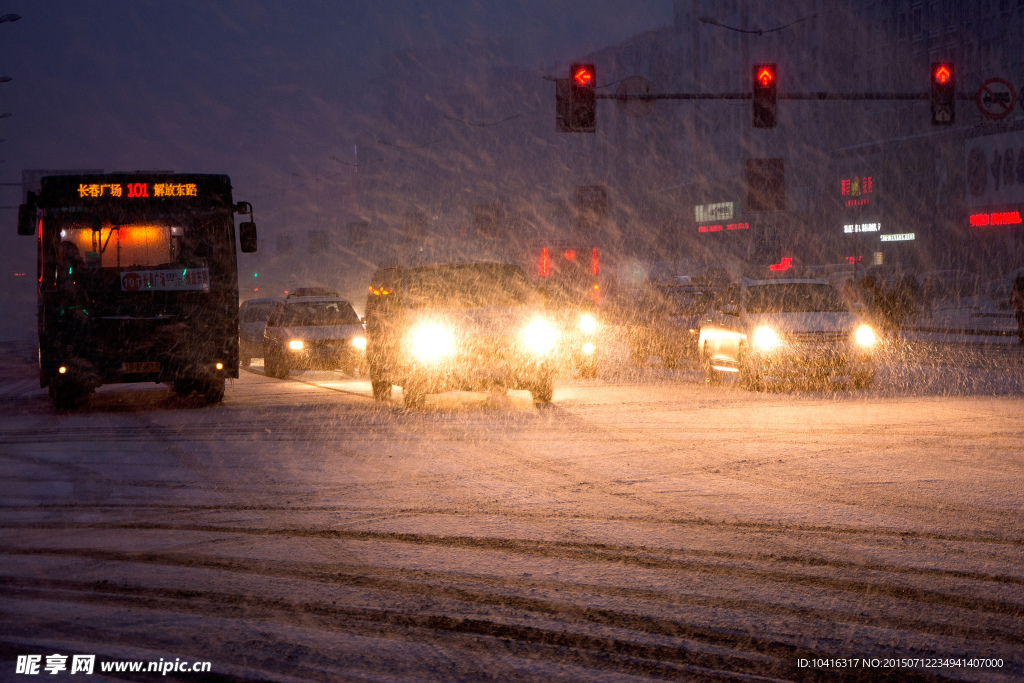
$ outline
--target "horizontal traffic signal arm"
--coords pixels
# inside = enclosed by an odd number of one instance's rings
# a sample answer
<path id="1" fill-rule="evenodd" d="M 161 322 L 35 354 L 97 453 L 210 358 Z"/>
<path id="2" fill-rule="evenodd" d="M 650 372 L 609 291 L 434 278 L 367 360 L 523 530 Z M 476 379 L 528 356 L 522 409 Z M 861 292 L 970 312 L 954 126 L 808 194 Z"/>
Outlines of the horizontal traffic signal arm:
<path id="1" fill-rule="evenodd" d="M 919 100 L 926 101 L 930 99 L 930 93 L 845 93 L 809 92 L 807 93 L 777 93 L 777 99 L 784 100 L 864 101 L 869 100 L 876 100 L 880 101 Z M 642 100 L 748 100 L 752 98 L 752 92 L 744 93 L 659 93 L 637 94 L 595 94 L 596 99 L 627 100 L 633 99 Z M 957 94 L 957 99 L 963 101 L 970 101 L 974 99 L 973 95 Z"/>

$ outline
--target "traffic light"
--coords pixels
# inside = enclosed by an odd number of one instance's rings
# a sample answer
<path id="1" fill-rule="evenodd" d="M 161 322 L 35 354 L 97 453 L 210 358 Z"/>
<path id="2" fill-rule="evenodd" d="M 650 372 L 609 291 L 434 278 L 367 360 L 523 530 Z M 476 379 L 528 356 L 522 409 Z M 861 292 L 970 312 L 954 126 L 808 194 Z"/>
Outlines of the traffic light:
<path id="1" fill-rule="evenodd" d="M 555 79 L 556 89 L 556 131 L 561 132 L 596 132 L 596 74 L 594 65 L 590 63 L 575 63 L 570 66 L 570 77 L 566 79 Z"/>
<path id="2" fill-rule="evenodd" d="M 753 128 L 775 128 L 777 120 L 777 68 L 775 64 L 760 64 L 753 67 L 753 87 L 752 91 L 753 113 Z"/>
<path id="3" fill-rule="evenodd" d="M 954 65 L 949 62 L 933 62 L 931 66 L 931 121 L 933 125 L 952 125 L 955 121 L 955 72 Z"/>

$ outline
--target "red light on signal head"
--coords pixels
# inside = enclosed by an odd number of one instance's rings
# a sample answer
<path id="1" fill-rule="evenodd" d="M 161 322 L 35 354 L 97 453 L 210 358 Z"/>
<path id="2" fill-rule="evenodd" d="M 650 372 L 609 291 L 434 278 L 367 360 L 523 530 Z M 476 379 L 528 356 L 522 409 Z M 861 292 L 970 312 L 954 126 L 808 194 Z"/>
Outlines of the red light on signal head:
<path id="1" fill-rule="evenodd" d="M 573 73 L 573 79 L 578 86 L 588 87 L 593 85 L 594 74 L 592 70 L 585 66 L 578 66 Z"/>
<path id="2" fill-rule="evenodd" d="M 756 77 L 757 82 L 763 87 L 769 87 L 775 79 L 775 73 L 773 69 L 767 66 L 763 66 L 758 71 Z"/>
<path id="3" fill-rule="evenodd" d="M 934 81 L 939 84 L 947 84 L 952 78 L 952 66 L 945 64 L 939 64 L 934 71 L 933 76 Z"/>

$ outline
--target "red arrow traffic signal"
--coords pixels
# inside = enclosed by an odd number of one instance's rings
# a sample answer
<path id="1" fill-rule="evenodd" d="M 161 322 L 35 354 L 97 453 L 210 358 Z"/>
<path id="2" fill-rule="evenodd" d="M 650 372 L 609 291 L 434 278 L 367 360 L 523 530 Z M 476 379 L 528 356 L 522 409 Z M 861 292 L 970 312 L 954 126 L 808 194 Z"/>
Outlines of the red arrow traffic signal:
<path id="1" fill-rule="evenodd" d="M 775 128 L 777 119 L 776 111 L 777 99 L 777 69 L 775 64 L 759 64 L 754 66 L 753 71 L 752 98 L 753 124 L 754 128 Z"/>
<path id="2" fill-rule="evenodd" d="M 573 80 L 577 86 L 588 87 L 592 85 L 594 80 L 594 73 L 593 69 L 587 65 L 579 65 L 574 69 L 573 76 Z"/>

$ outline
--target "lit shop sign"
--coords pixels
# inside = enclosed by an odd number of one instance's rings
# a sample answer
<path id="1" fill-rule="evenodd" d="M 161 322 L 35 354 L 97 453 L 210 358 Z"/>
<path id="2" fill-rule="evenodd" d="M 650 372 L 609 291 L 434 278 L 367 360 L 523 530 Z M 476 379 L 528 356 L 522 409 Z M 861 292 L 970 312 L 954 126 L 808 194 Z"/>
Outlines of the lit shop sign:
<path id="1" fill-rule="evenodd" d="M 844 178 L 840 180 L 841 194 L 845 207 L 850 207 L 865 206 L 871 204 L 874 189 L 873 176 L 855 176 L 851 178 Z"/>
<path id="2" fill-rule="evenodd" d="M 704 205 L 694 206 L 696 223 L 708 223 L 725 222 L 734 220 L 738 215 L 736 203 L 730 201 Z"/>
<path id="3" fill-rule="evenodd" d="M 197 196 L 197 185 L 190 183 L 181 184 L 169 183 L 132 183 L 116 184 L 78 184 L 78 198 L 122 197 L 133 198 Z"/>
<path id="4" fill-rule="evenodd" d="M 881 227 L 881 223 L 864 223 L 860 224 L 847 224 L 843 226 L 843 231 L 848 234 L 853 233 L 876 232 L 880 231 Z"/>
<path id="5" fill-rule="evenodd" d="M 1007 211 L 987 213 L 978 213 L 970 215 L 970 226 L 975 227 L 1010 225 L 1015 225 L 1023 223 L 1019 210 Z"/>
<path id="6" fill-rule="evenodd" d="M 724 230 L 744 230 L 749 229 L 749 223 L 745 222 L 740 222 L 736 223 L 719 224 L 707 225 L 702 225 L 698 226 L 698 232 L 702 233 L 713 232 L 720 232 Z"/>
<path id="7" fill-rule="evenodd" d="M 899 233 L 897 234 L 886 234 L 880 235 L 880 241 L 885 242 L 915 241 L 915 233 Z"/>

